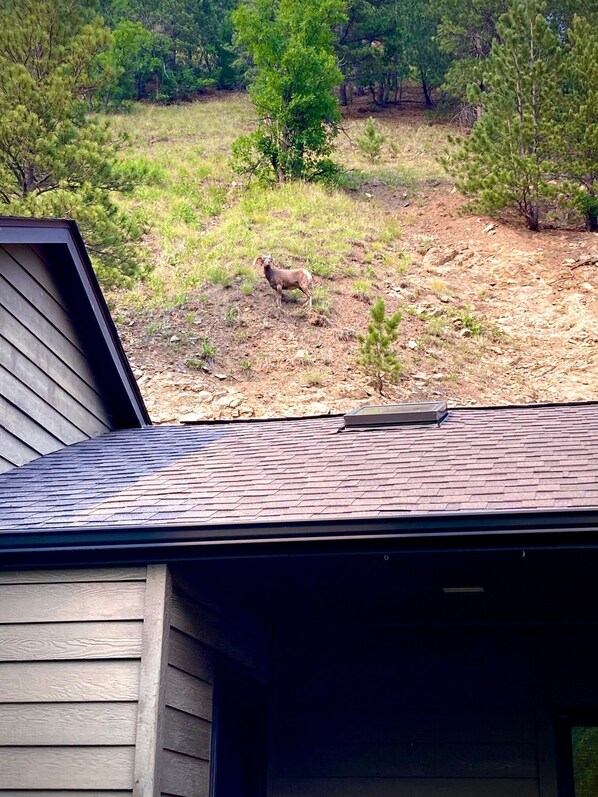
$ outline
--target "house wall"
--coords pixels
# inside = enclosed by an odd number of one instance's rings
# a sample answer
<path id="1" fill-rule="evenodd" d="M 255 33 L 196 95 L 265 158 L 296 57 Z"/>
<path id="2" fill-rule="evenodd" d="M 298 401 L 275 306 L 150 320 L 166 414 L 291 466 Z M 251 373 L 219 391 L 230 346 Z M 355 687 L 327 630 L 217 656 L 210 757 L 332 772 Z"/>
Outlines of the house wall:
<path id="1" fill-rule="evenodd" d="M 263 631 L 237 609 L 227 606 L 219 601 L 214 602 L 207 596 L 182 581 L 178 583 L 175 575 L 169 625 L 165 696 L 164 724 L 160 787 L 162 794 L 178 797 L 205 797 L 209 795 L 214 683 L 219 659 L 236 662 L 250 673 L 264 679 L 266 670 L 266 646 Z"/>
<path id="2" fill-rule="evenodd" d="M 554 723 L 556 708 L 574 683 L 577 687 L 576 704 L 596 704 L 598 681 L 596 670 L 598 647 L 594 628 L 558 629 L 511 629 L 490 628 L 409 630 L 404 628 L 342 631 L 331 629 L 320 636 L 304 630 L 284 642 L 274 668 L 274 689 L 268 797 L 539 797 L 556 797 Z"/>
<path id="3" fill-rule="evenodd" d="M 3 245 L 0 251 L 0 473 L 73 443 L 97 436 L 110 429 L 112 425 L 91 370 L 62 297 L 49 270 L 32 247 L 23 245 Z"/>
<path id="4" fill-rule="evenodd" d="M 69 797 L 109 797 L 123 797 L 132 793 L 146 596 L 146 568 L 106 569 L 57 571 L 0 572 L 0 797 L 43 797 L 62 797 L 68 793 Z"/>

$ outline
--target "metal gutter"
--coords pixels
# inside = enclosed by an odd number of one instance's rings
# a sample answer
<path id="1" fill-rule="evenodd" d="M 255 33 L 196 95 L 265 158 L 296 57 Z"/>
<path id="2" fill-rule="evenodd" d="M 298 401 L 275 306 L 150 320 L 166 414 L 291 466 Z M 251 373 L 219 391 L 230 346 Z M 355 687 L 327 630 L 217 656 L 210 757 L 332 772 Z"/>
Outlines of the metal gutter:
<path id="1" fill-rule="evenodd" d="M 343 553 L 373 550 L 449 549 L 453 550 L 518 549 L 525 547 L 598 547 L 598 509 L 586 510 L 468 513 L 448 515 L 414 515 L 326 521 L 208 526 L 154 526 L 146 527 L 106 526 L 93 528 L 31 529 L 20 531 L 0 531 L 1 562 L 3 566 L 65 562 L 122 563 L 238 556 L 296 555 L 300 553 Z"/>

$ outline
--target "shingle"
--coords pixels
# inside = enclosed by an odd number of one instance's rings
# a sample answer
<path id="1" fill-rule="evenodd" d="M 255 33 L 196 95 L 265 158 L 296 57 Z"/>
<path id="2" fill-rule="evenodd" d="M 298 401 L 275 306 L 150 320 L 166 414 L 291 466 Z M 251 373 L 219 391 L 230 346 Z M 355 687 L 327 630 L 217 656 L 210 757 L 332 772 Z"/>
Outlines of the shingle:
<path id="1" fill-rule="evenodd" d="M 112 433 L 58 451 L 0 476 L 0 526 L 2 530 L 106 525 L 215 524 L 281 520 L 353 519 L 382 515 L 486 510 L 598 508 L 598 404 L 518 408 L 453 410 L 442 427 L 404 427 L 336 434 L 343 420 L 335 417 L 146 428 Z"/>

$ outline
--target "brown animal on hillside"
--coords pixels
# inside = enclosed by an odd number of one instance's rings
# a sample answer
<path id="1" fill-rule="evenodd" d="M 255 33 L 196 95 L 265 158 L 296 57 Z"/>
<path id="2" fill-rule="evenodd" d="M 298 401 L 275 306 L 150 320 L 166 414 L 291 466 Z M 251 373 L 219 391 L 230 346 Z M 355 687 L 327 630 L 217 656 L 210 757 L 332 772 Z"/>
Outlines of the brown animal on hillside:
<path id="1" fill-rule="evenodd" d="M 264 276 L 267 280 L 273 289 L 277 291 L 277 306 L 281 309 L 282 295 L 282 290 L 298 289 L 302 291 L 306 297 L 306 301 L 311 311 L 312 303 L 312 299 L 311 286 L 313 278 L 310 272 L 305 269 L 290 269 L 278 268 L 276 263 L 270 254 L 258 256 L 254 262 L 254 267 L 263 267 Z"/>

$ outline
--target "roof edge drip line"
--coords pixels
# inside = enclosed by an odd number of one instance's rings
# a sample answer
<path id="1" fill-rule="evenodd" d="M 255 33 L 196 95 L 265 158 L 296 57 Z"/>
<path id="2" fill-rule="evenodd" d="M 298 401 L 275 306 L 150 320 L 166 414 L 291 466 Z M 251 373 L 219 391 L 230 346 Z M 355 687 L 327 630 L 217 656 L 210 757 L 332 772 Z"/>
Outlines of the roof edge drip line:
<path id="1" fill-rule="evenodd" d="M 476 540 L 482 548 L 494 544 L 501 548 L 541 544 L 543 540 L 560 541 L 561 545 L 598 542 L 598 511 L 575 510 L 570 512 L 534 512 L 484 516 L 477 515 L 444 517 L 375 519 L 349 522 L 331 521 L 312 524 L 277 524 L 254 526 L 202 527 L 104 528 L 38 530 L 4 533 L 0 536 L 3 563 L 9 566 L 8 558 L 16 556 L 20 562 L 34 556 L 38 564 L 40 559 L 52 558 L 57 554 L 87 558 L 101 554 L 113 560 L 131 561 L 131 554 L 140 554 L 142 559 L 159 557 L 165 560 L 183 552 L 189 557 L 192 548 L 210 556 L 210 550 L 244 548 L 260 555 L 273 547 L 292 554 L 292 548 L 304 550 L 308 547 L 331 546 L 338 552 L 339 546 L 383 544 L 406 546 L 416 543 L 424 546 L 475 547 Z"/>

